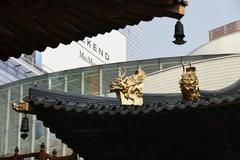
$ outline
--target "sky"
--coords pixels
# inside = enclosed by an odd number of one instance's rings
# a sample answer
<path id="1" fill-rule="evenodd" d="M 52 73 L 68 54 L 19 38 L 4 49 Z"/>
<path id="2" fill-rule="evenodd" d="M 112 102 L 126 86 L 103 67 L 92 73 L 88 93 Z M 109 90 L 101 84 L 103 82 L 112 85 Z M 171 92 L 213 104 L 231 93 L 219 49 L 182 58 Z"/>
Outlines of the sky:
<path id="1" fill-rule="evenodd" d="M 165 17 L 159 18 L 155 18 L 150 22 L 142 22 L 138 25 L 143 29 L 145 38 L 145 45 L 144 54 L 145 58 L 170 57 L 175 56 L 180 56 L 185 55 L 189 53 L 193 50 L 207 42 L 208 42 L 208 31 L 221 26 L 240 19 L 240 0 L 189 0 L 189 4 L 186 8 L 185 14 L 181 21 L 184 25 L 185 39 L 187 42 L 183 45 L 176 45 L 172 43 L 174 32 L 174 27 L 177 20 L 175 19 Z"/>

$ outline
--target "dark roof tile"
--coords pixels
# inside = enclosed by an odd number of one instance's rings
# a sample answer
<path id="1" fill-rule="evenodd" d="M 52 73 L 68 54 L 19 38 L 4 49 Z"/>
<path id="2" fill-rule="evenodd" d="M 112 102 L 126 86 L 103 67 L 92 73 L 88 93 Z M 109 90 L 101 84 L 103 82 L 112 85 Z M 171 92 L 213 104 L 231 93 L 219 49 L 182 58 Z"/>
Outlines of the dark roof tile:
<path id="1" fill-rule="evenodd" d="M 32 54 L 34 50 L 44 51 L 46 47 L 56 48 L 61 43 L 68 44 L 74 41 L 82 40 L 86 37 L 90 37 L 109 32 L 114 29 L 118 29 L 123 28 L 127 25 L 133 25 L 137 24 L 141 21 L 149 21 L 156 17 L 161 17 L 165 16 L 180 19 L 183 15 L 179 9 L 179 5 L 177 0 L 153 0 L 146 2 L 132 0 L 128 0 L 127 3 L 122 1 L 109 0 L 99 3 L 99 0 L 93 0 L 89 1 L 83 0 L 48 0 L 30 1 L 27 3 L 20 1 L 12 1 L 6 0 L 0 4 L 1 18 L 0 31 L 1 39 L 0 44 L 1 60 L 7 60 L 10 56 L 18 57 L 23 53 L 28 54 Z"/>

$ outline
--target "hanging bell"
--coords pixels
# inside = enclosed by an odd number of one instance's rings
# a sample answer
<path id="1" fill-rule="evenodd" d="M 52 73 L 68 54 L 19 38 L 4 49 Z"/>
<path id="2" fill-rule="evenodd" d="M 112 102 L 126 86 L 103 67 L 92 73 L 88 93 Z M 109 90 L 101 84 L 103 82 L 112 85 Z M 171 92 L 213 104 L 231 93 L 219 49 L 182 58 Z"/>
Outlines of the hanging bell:
<path id="1" fill-rule="evenodd" d="M 25 133 L 28 132 L 29 132 L 29 124 L 28 119 L 25 114 L 25 117 L 22 118 L 22 122 L 20 131 Z"/>
<path id="2" fill-rule="evenodd" d="M 22 133 L 21 136 L 22 139 L 26 139 L 28 135 L 27 133 Z"/>
<path id="3" fill-rule="evenodd" d="M 176 21 L 178 22 L 175 24 L 175 34 L 174 35 L 175 41 L 173 41 L 174 44 L 181 45 L 187 42 L 183 40 L 184 36 L 185 38 L 183 25 L 180 21 Z"/>

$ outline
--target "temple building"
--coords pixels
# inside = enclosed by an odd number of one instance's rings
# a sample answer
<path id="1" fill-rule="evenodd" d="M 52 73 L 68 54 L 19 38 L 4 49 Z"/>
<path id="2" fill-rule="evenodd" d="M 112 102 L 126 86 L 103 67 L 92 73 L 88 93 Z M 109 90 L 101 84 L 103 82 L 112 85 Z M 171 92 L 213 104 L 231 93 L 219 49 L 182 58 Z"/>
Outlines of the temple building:
<path id="1" fill-rule="evenodd" d="M 204 81 L 202 80 L 201 73 L 208 74 L 207 70 L 201 72 L 202 68 L 197 65 L 201 62 L 205 64 L 208 62 L 214 62 L 219 55 L 198 55 L 194 56 L 178 57 L 152 59 L 118 63 L 103 65 L 92 67 L 79 68 L 46 74 L 17 81 L 0 86 L 0 92 L 1 124 L 0 139 L 1 155 L 11 154 L 16 146 L 19 146 L 20 153 L 25 153 L 37 151 L 39 150 L 39 145 L 43 142 L 45 143 L 47 152 L 51 152 L 56 148 L 58 155 L 65 155 L 72 152 L 67 145 L 63 144 L 61 140 L 56 138 L 55 132 L 49 130 L 48 126 L 44 125 L 35 115 L 27 115 L 29 122 L 29 128 L 30 130 L 26 139 L 22 139 L 20 130 L 21 120 L 24 115 L 16 112 L 9 107 L 12 102 L 18 102 L 28 95 L 29 89 L 35 86 L 44 90 L 63 92 L 69 94 L 94 96 L 115 97 L 115 93 L 110 93 L 109 86 L 121 73 L 120 68 L 125 67 L 126 71 L 126 76 L 132 75 L 137 69 L 141 69 L 145 71 L 146 75 L 146 79 L 144 80 L 143 93 L 165 93 L 161 91 L 151 92 L 152 86 L 158 87 L 162 82 L 160 81 L 167 78 L 171 81 L 167 75 L 172 76 L 176 75 L 176 79 L 169 87 L 169 93 L 172 86 L 174 86 L 172 93 L 177 93 L 180 97 L 179 80 L 181 78 L 182 68 L 181 63 L 187 64 L 190 62 L 197 67 L 197 72 L 200 84 L 199 83 L 200 89 L 211 90 L 211 88 L 204 87 Z M 155 80 L 151 78 L 158 72 L 167 73 L 168 70 L 170 73 Z M 216 85 L 220 85 L 223 83 L 223 79 L 220 81 L 208 81 L 208 82 Z M 224 74 L 223 70 L 216 70 L 216 74 L 221 71 L 223 75 L 228 74 L 228 69 Z M 227 83 L 223 88 L 234 83 L 231 79 L 231 82 Z M 230 62 L 225 65 L 233 69 L 233 68 Z M 179 68 L 179 70 L 174 70 L 174 68 Z M 203 79 L 207 82 L 208 79 Z"/>
<path id="2" fill-rule="evenodd" d="M 116 159 L 129 159 L 133 160 L 142 159 L 177 159 L 181 158 L 202 159 L 237 159 L 240 157 L 239 134 L 239 125 L 240 111 L 238 107 L 240 98 L 240 83 L 239 81 L 223 89 L 212 91 L 199 90 L 199 84 L 195 66 L 189 65 L 186 69 L 183 64 L 183 73 L 179 83 L 182 94 L 173 93 L 163 94 L 152 94 L 142 93 L 142 84 L 145 77 L 144 72 L 140 69 L 131 76 L 126 76 L 122 75 L 113 82 L 110 88 L 118 94 L 121 93 L 125 96 L 117 98 L 88 95 L 77 95 L 56 91 L 52 91 L 35 87 L 29 89 L 28 96 L 25 97 L 23 102 L 13 104 L 13 108 L 18 112 L 26 114 L 34 114 L 48 126 L 52 132 L 82 157 L 90 160 L 97 159 L 101 160 Z M 26 135 L 29 129 L 24 130 L 24 126 L 27 128 L 23 122 L 21 127 L 22 135 Z M 138 104 L 138 98 L 142 98 L 142 102 Z M 131 103 L 125 101 L 131 100 Z"/>

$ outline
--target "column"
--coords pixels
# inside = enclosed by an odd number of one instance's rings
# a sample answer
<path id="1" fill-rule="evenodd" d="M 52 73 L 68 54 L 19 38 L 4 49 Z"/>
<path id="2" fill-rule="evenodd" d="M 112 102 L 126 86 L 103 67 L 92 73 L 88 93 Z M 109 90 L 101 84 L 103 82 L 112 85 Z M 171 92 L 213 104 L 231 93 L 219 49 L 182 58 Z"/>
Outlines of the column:
<path id="1" fill-rule="evenodd" d="M 160 71 L 164 69 L 163 68 L 161 61 L 159 59 L 159 69 Z"/>
<path id="2" fill-rule="evenodd" d="M 68 86 L 67 84 L 68 78 L 66 74 L 64 77 L 64 92 L 68 92 Z M 65 156 L 66 145 L 63 143 L 62 142 L 61 149 L 61 155 L 64 156 Z"/>
<path id="3" fill-rule="evenodd" d="M 45 150 L 48 154 L 49 152 L 49 148 L 50 134 L 50 129 L 48 128 L 45 129 L 45 135 L 46 133 L 45 137 L 46 135 L 45 140 Z"/>
<path id="4" fill-rule="evenodd" d="M 35 138 L 36 132 L 35 134 L 36 130 L 35 131 L 36 126 L 35 123 L 36 119 L 36 115 L 31 115 L 32 122 L 31 126 L 31 130 L 30 131 L 32 132 L 28 133 L 32 135 L 31 136 L 29 135 L 31 139 L 31 145 L 30 152 L 33 153 L 34 151 Z M 34 160 L 34 157 L 31 157 L 30 160 Z M 30 120 L 30 117 L 29 118 Z"/>
<path id="5" fill-rule="evenodd" d="M 17 138 L 17 145 L 19 149 L 19 153 L 21 153 L 21 146 L 20 148 L 21 144 L 21 130 L 20 132 L 22 117 L 22 113 L 19 113 L 18 116 L 18 123 Z M 23 86 L 21 82 L 20 86 L 20 90 L 19 99 L 21 101 L 23 97 Z"/>
<path id="6" fill-rule="evenodd" d="M 99 95 L 102 96 L 103 95 L 102 84 L 103 80 L 102 73 L 102 69 L 103 68 L 99 67 Z"/>
<path id="7" fill-rule="evenodd" d="M 45 137 L 46 135 L 45 140 L 45 150 L 48 154 L 49 152 L 49 148 L 50 134 L 50 129 L 46 127 L 45 132 Z M 48 81 L 48 89 L 51 90 L 51 84 L 52 86 L 51 82 L 51 78 L 49 76 Z"/>
<path id="8" fill-rule="evenodd" d="M 81 93 L 83 96 L 84 92 L 84 72 L 82 70 L 81 75 Z"/>
<path id="9" fill-rule="evenodd" d="M 34 152 L 35 136 L 36 135 L 35 131 L 36 133 L 36 124 L 35 126 L 36 122 L 35 123 L 36 119 L 36 115 L 32 115 L 31 118 L 32 118 L 31 133 L 31 152 Z"/>
<path id="10" fill-rule="evenodd" d="M 68 90 L 68 82 L 67 84 L 68 78 L 66 74 L 64 77 L 64 92 L 67 92 Z"/>
<path id="11" fill-rule="evenodd" d="M 10 89 L 8 86 L 7 97 L 7 103 L 6 108 L 7 106 L 6 112 L 6 116 L 5 127 L 4 136 L 5 140 L 3 141 L 5 141 L 4 148 L 4 154 L 7 154 L 8 150 L 8 136 L 9 124 L 10 110 L 10 106 L 9 108 L 10 104 L 10 100 L 11 92 L 10 94 Z"/>
<path id="12" fill-rule="evenodd" d="M 62 147 L 61 152 L 62 156 L 65 156 L 66 154 L 65 150 L 66 152 L 66 144 L 62 143 L 62 146 L 61 149 Z"/>

